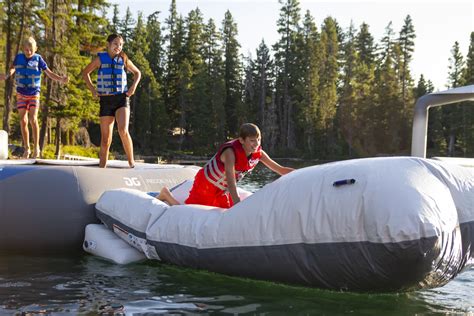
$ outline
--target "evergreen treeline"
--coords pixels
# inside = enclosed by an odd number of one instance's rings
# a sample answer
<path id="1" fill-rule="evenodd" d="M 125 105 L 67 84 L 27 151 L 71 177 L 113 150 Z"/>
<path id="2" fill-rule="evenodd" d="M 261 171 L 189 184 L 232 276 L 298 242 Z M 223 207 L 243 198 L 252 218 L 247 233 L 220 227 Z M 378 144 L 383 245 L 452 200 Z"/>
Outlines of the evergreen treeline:
<path id="1" fill-rule="evenodd" d="M 20 40 L 29 34 L 36 38 L 40 53 L 55 72 L 70 75 L 70 83 L 65 87 L 46 79 L 42 89 L 41 128 L 41 146 L 47 143 L 66 144 L 98 144 L 99 130 L 97 126 L 98 102 L 92 98 L 80 76 L 80 71 L 104 47 L 107 34 L 114 32 L 122 34 L 125 40 L 125 51 L 142 72 L 142 79 L 132 100 L 131 132 L 137 152 L 143 154 L 159 154 L 166 150 L 190 151 L 199 154 L 209 154 L 226 138 L 235 137 L 241 122 L 254 122 L 262 128 L 264 149 L 274 154 L 327 159 L 379 155 L 409 154 L 413 110 L 416 99 L 434 89 L 432 83 L 422 75 L 415 85 L 410 69 L 414 49 L 415 27 L 409 14 L 397 33 L 388 22 L 383 38 L 376 42 L 367 24 L 342 28 L 334 18 L 328 17 L 319 24 L 309 12 L 301 12 L 298 0 L 280 0 L 280 15 L 276 25 L 280 39 L 275 43 L 260 42 L 254 57 L 239 54 L 238 27 L 230 11 L 226 11 L 222 21 L 206 20 L 198 7 L 184 16 L 177 13 L 176 0 L 172 1 L 166 18 L 160 11 L 134 17 L 128 8 L 123 15 L 117 5 L 110 6 L 106 0 L 4 0 L 0 5 L 1 34 L 0 41 L 2 71 L 8 69 L 21 46 Z M 430 155 L 474 156 L 474 107 L 471 102 L 430 110 L 428 151 Z M 451 88 L 474 83 L 474 32 L 472 32 L 468 56 L 464 58 L 457 42 L 453 45 L 447 82 Z M 21 139 L 14 105 L 13 80 L 9 79 L 3 88 L 3 126 L 14 138 Z M 113 10 L 111 21 L 106 18 L 108 10 Z"/>

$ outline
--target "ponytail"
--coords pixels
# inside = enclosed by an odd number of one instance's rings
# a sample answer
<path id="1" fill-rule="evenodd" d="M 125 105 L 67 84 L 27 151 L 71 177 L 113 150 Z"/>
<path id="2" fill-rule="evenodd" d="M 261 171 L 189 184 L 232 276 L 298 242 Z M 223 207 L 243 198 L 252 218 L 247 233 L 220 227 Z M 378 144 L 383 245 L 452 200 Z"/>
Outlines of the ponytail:
<path id="1" fill-rule="evenodd" d="M 125 69 L 127 72 L 127 65 L 129 58 L 127 54 L 122 51 L 119 55 L 123 60 Z"/>

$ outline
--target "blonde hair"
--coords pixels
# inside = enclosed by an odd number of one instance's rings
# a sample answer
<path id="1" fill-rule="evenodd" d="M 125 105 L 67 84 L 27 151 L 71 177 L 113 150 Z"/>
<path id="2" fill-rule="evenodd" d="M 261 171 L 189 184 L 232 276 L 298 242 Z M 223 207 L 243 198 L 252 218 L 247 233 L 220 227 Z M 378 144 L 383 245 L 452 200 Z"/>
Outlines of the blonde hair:
<path id="1" fill-rule="evenodd" d="M 24 46 L 28 46 L 34 49 L 38 48 L 37 47 L 37 44 L 35 39 L 34 38 L 30 36 L 31 37 L 26 38 L 23 40 L 23 44 Z"/>
<path id="2" fill-rule="evenodd" d="M 240 126 L 239 137 L 243 139 L 247 138 L 248 137 L 261 137 L 261 133 L 260 130 L 257 125 L 250 123 L 245 123 Z"/>

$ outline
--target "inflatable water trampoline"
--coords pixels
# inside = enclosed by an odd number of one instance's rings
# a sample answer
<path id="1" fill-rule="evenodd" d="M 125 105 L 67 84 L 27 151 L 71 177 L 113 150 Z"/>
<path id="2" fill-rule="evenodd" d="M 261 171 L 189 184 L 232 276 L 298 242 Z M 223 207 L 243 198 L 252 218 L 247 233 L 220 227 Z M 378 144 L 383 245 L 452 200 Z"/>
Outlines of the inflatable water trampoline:
<path id="1" fill-rule="evenodd" d="M 474 261 L 474 170 L 448 163 L 413 157 L 393 157 L 350 160 L 299 169 L 267 185 L 228 210 L 196 205 L 169 206 L 143 192 L 131 189 L 106 190 L 96 204 L 96 215 L 111 231 L 149 258 L 176 265 L 207 270 L 224 274 L 321 288 L 356 291 L 404 291 L 443 285 Z"/>
<path id="2" fill-rule="evenodd" d="M 164 186 L 172 187 L 187 179 L 193 178 L 199 168 L 191 166 L 139 164 L 133 169 L 126 168 L 127 162 L 111 161 L 107 169 L 98 168 L 98 160 L 83 161 L 35 160 L 0 160 L 0 252 L 15 252 L 23 254 L 42 253 L 61 253 L 80 250 L 84 236 L 85 225 L 96 222 L 94 206 L 101 193 L 109 189 L 128 187 L 146 192 L 158 191 Z"/>

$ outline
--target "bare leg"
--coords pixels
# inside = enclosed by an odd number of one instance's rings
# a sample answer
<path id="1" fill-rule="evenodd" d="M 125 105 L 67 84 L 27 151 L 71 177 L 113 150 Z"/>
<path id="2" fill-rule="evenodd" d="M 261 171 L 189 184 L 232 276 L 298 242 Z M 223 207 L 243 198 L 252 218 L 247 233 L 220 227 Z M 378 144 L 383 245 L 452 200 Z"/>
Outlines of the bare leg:
<path id="1" fill-rule="evenodd" d="M 116 112 L 116 118 L 118 131 L 121 139 L 124 150 L 127 156 L 129 166 L 132 168 L 136 165 L 135 164 L 133 150 L 133 144 L 132 139 L 129 133 L 129 125 L 130 109 L 126 107 L 120 107 Z"/>
<path id="2" fill-rule="evenodd" d="M 36 158 L 40 157 L 39 136 L 39 125 L 37 115 L 38 117 L 38 107 L 31 107 L 28 115 L 29 117 L 30 124 L 32 128 L 32 133 L 34 144 L 34 149 L 33 153 L 32 158 Z"/>
<path id="3" fill-rule="evenodd" d="M 180 205 L 179 201 L 177 201 L 167 187 L 163 187 L 160 192 L 156 199 L 158 199 L 164 202 L 165 202 L 171 206 L 176 205 Z"/>
<path id="4" fill-rule="evenodd" d="M 22 136 L 24 151 L 23 157 L 21 158 L 29 158 L 30 153 L 29 140 L 28 119 L 28 114 L 26 109 L 23 108 L 18 110 L 20 118 L 20 127 Z"/>
<path id="5" fill-rule="evenodd" d="M 100 160 L 99 165 L 100 168 L 105 168 L 106 166 L 109 153 L 110 146 L 112 141 L 112 135 L 115 117 L 111 116 L 101 116 L 100 119 L 101 141 L 101 145 L 99 155 Z"/>

